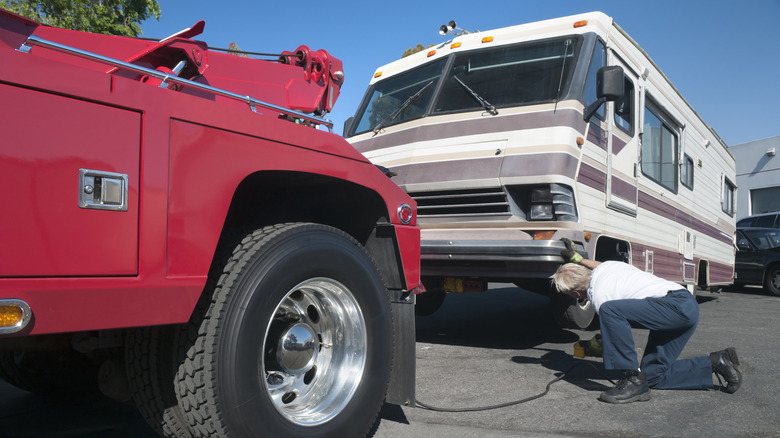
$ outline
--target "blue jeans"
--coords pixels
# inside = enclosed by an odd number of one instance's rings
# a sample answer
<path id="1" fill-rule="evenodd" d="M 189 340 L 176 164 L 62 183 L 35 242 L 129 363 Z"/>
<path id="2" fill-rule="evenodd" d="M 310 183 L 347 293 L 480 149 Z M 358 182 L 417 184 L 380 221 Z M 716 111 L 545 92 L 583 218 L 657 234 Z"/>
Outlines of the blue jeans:
<path id="1" fill-rule="evenodd" d="M 698 304 L 692 294 L 683 289 L 658 298 L 612 300 L 600 305 L 599 314 L 603 346 L 603 356 L 606 369 L 641 369 L 647 376 L 647 382 L 650 387 L 668 389 L 700 389 L 713 387 L 711 362 L 708 356 L 677 360 L 679 355 L 694 332 L 699 318 Z M 647 344 L 641 364 L 638 364 L 634 341 L 631 331 L 632 327 L 650 330 Z"/>

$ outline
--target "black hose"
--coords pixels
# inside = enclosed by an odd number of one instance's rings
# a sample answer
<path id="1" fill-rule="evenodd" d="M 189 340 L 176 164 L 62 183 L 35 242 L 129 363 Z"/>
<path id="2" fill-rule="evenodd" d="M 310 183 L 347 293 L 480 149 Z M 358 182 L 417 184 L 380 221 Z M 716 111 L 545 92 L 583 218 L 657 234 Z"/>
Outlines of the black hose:
<path id="1" fill-rule="evenodd" d="M 569 373 L 576 368 L 582 365 L 588 365 L 601 372 L 593 363 L 584 361 L 579 361 L 567 369 L 554 379 L 549 382 L 542 393 L 529 397 L 523 399 L 490 406 L 478 407 L 454 408 L 440 408 L 425 404 L 416 399 L 415 400 L 416 406 L 428 410 L 440 412 L 471 412 L 492 410 L 517 405 L 529 402 L 540 398 L 548 394 L 551 386 L 555 383 L 563 379 Z M 613 383 L 609 378 L 606 379 Z"/>

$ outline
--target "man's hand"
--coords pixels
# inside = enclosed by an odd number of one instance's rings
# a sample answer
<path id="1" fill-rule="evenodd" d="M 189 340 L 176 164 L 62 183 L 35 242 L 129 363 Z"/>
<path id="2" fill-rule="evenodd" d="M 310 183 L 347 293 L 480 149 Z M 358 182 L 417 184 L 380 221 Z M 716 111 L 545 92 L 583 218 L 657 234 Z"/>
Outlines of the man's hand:
<path id="1" fill-rule="evenodd" d="M 573 263 L 580 263 L 584 258 L 575 250 L 574 243 L 570 239 L 566 238 L 559 239 L 563 242 L 567 249 L 561 251 L 561 256 L 566 260 Z"/>

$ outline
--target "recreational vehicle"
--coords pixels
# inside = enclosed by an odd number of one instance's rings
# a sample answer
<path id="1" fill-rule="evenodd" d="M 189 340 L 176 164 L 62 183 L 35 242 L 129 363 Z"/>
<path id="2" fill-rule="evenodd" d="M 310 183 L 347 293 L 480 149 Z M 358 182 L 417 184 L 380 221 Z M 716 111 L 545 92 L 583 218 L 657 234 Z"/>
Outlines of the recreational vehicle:
<path id="1" fill-rule="evenodd" d="M 346 122 L 344 136 L 375 164 L 387 168 L 393 178 L 418 203 L 418 221 L 422 230 L 422 275 L 427 292 L 417 297 L 420 314 L 434 311 L 447 292 L 485 290 L 488 282 L 511 282 L 530 290 L 549 291 L 549 277 L 562 262 L 563 236 L 574 241 L 582 254 L 598 260 L 621 260 L 692 289 L 731 284 L 733 278 L 735 221 L 735 162 L 721 139 L 699 116 L 642 48 L 606 14 L 596 12 L 482 32 L 456 32 L 451 40 L 378 68 L 355 116 Z M 564 325 L 586 327 L 594 314 L 591 304 L 552 293 L 556 318 Z"/>

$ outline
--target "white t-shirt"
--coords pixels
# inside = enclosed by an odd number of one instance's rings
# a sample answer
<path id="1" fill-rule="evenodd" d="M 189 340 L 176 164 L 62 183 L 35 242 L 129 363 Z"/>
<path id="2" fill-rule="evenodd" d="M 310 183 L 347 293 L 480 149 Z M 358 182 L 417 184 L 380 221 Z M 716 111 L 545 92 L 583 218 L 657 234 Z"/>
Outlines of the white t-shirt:
<path id="1" fill-rule="evenodd" d="M 615 261 L 608 261 L 602 263 L 593 270 L 587 294 L 597 313 L 602 303 L 618 299 L 640 299 L 665 296 L 670 291 L 685 289 L 680 284 L 659 278 L 652 274 L 643 271 L 629 264 Z"/>

